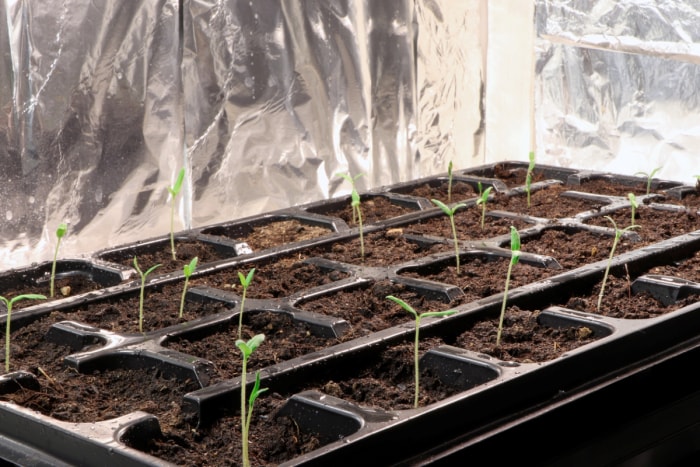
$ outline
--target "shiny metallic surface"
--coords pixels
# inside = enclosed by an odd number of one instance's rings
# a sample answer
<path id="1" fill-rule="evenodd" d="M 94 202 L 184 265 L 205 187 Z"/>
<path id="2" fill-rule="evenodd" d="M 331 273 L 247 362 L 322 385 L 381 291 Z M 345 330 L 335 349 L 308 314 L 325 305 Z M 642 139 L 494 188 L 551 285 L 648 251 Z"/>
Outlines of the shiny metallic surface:
<path id="1" fill-rule="evenodd" d="M 588 168 L 629 174 L 649 172 L 661 166 L 657 176 L 694 183 L 693 175 L 700 174 L 697 161 L 700 150 L 700 99 L 697 92 L 700 80 L 700 5 L 695 2 L 660 1 L 589 1 L 537 0 L 536 5 L 535 123 L 539 161 L 556 165 Z"/>

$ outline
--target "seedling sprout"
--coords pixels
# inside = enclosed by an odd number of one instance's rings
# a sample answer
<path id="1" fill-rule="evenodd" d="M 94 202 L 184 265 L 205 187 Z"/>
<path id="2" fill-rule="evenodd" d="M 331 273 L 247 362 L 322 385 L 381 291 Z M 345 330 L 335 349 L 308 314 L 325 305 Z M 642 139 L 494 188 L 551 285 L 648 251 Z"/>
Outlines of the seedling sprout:
<path id="1" fill-rule="evenodd" d="M 641 175 L 647 178 L 646 186 L 646 195 L 649 195 L 651 186 L 652 180 L 654 176 L 662 167 L 657 167 L 654 169 L 649 173 L 648 173 L 641 171 L 634 174 L 635 176 L 637 175 Z"/>
<path id="2" fill-rule="evenodd" d="M 466 204 L 462 203 L 457 204 L 451 208 L 446 205 L 440 201 L 436 199 L 430 200 L 435 204 L 449 217 L 451 225 L 453 235 L 453 239 L 455 251 L 456 263 L 456 274 L 460 275 L 460 270 L 459 247 L 454 217 L 455 212 L 461 207 L 466 207 Z"/>
<path id="3" fill-rule="evenodd" d="M 413 316 L 415 320 L 414 358 L 414 380 L 415 384 L 414 407 L 418 409 L 419 401 L 419 379 L 420 375 L 419 366 L 419 336 L 420 322 L 422 318 L 433 317 L 439 317 L 451 315 L 457 312 L 457 310 L 450 310 L 438 312 L 426 312 L 418 314 L 411 306 L 401 299 L 391 295 L 385 297 L 398 304 Z"/>
<path id="4" fill-rule="evenodd" d="M 614 220 L 609 216 L 605 216 L 613 225 L 615 230 L 615 234 L 607 265 L 605 270 L 601 287 L 598 298 L 597 305 L 597 310 L 599 313 L 604 293 L 604 291 L 609 272 L 616 247 L 620 239 L 625 232 L 633 228 L 639 228 L 642 226 L 636 225 L 632 225 L 628 226 L 623 229 L 618 229 L 618 228 Z"/>
<path id="5" fill-rule="evenodd" d="M 478 182 L 479 197 L 476 201 L 476 206 L 481 205 L 481 221 L 480 223 L 482 231 L 484 229 L 486 205 L 490 193 L 493 187 L 489 187 L 482 191 L 482 187 L 481 182 Z"/>
<path id="6" fill-rule="evenodd" d="M 265 336 L 262 334 L 257 334 L 246 342 L 240 339 L 235 342 L 236 346 L 241 350 L 242 354 L 241 393 L 241 419 L 242 441 L 242 459 L 244 467 L 250 467 L 250 463 L 248 451 L 249 439 L 249 431 L 254 403 L 258 396 L 268 388 L 260 388 L 260 373 L 256 371 L 256 377 L 254 386 L 249 397 L 247 406 L 248 410 L 246 410 L 246 387 L 247 367 L 248 359 L 264 340 Z"/>
<path id="7" fill-rule="evenodd" d="M 5 303 L 7 308 L 6 325 L 5 348 L 5 370 L 7 374 L 10 370 L 10 349 L 11 315 L 13 304 L 23 299 L 42 300 L 47 298 L 46 296 L 39 294 L 22 294 L 10 299 L 0 296 L 0 300 Z"/>
<path id="8" fill-rule="evenodd" d="M 631 223 L 632 227 L 635 224 L 635 220 L 636 210 L 639 206 L 636 197 L 633 193 L 628 193 L 628 198 L 630 202 L 631 206 Z"/>
<path id="9" fill-rule="evenodd" d="M 57 239 L 52 265 L 50 281 L 50 297 L 53 298 L 55 294 L 54 292 L 55 288 L 55 280 L 56 266 L 59 248 L 61 240 L 65 235 L 67 231 L 67 223 L 60 223 L 56 231 L 56 235 Z"/>
<path id="10" fill-rule="evenodd" d="M 146 279 L 148 275 L 156 269 L 161 266 L 161 264 L 157 264 L 148 269 L 145 273 L 141 270 L 138 264 L 137 258 L 135 255 L 133 264 L 135 268 L 139 274 L 141 278 L 140 296 L 139 305 L 139 332 L 143 332 L 143 310 L 145 287 Z"/>
<path id="11" fill-rule="evenodd" d="M 527 171 L 525 183 L 525 187 L 527 195 L 527 207 L 530 208 L 531 204 L 531 186 L 532 178 L 535 166 L 535 153 L 531 151 L 529 154 L 529 163 Z"/>
<path id="12" fill-rule="evenodd" d="M 448 203 L 451 203 L 452 183 L 453 181 L 452 171 L 453 167 L 453 163 L 451 160 L 448 164 Z"/>
<path id="13" fill-rule="evenodd" d="M 241 272 L 238 272 L 238 276 L 242 287 L 243 287 L 243 291 L 239 316 L 239 321 L 237 337 L 241 339 L 243 316 L 244 309 L 247 290 L 251 283 L 255 272 L 255 268 L 252 268 L 245 277 Z"/>
<path id="14" fill-rule="evenodd" d="M 497 334 L 496 347 L 500 346 L 500 342 L 502 331 L 506 307 L 510 279 L 513 266 L 519 261 L 521 243 L 519 233 L 515 227 L 511 226 L 510 228 L 511 238 L 510 247 L 511 245 L 511 257 L 507 273 L 504 293 Z"/>
<path id="15" fill-rule="evenodd" d="M 364 262 L 364 248 L 363 227 L 362 214 L 360 204 L 360 196 L 356 188 L 355 181 L 365 174 L 358 174 L 352 177 L 348 174 L 339 173 L 335 176 L 340 176 L 350 183 L 352 188 L 351 195 L 352 219 L 352 223 L 358 223 L 360 239 L 361 257 Z"/>
<path id="16" fill-rule="evenodd" d="M 191 275 L 196 269 L 198 257 L 194 257 L 189 264 L 183 267 L 183 273 L 185 277 L 185 280 L 182 293 L 179 314 L 179 318 L 182 319 L 184 310 L 185 299 L 189 280 Z"/>
<path id="17" fill-rule="evenodd" d="M 171 197 L 170 235 L 171 245 L 172 258 L 174 261 L 177 259 L 174 239 L 174 227 L 175 207 L 176 203 L 175 200 L 181 189 L 184 178 L 185 173 L 185 169 L 183 167 L 180 171 L 174 184 L 172 187 L 167 187 Z"/>

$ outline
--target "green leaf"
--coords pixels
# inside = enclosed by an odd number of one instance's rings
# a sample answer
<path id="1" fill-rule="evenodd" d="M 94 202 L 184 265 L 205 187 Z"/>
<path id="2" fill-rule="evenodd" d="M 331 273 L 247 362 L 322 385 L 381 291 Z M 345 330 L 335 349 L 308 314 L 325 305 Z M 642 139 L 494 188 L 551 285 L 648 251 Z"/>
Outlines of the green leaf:
<path id="1" fill-rule="evenodd" d="M 481 193 L 480 198 L 476 200 L 476 205 L 483 204 L 487 203 L 489 195 L 493 187 L 488 187 Z"/>
<path id="2" fill-rule="evenodd" d="M 248 272 L 247 276 L 245 276 L 240 272 L 238 272 L 239 282 L 240 280 L 241 285 L 245 288 L 249 287 L 252 281 L 254 273 L 255 273 L 255 268 L 253 268 Z"/>
<path id="3" fill-rule="evenodd" d="M 639 207 L 638 203 L 634 194 L 635 193 L 628 193 L 628 198 L 631 204 L 635 209 Z"/>
<path id="4" fill-rule="evenodd" d="M 56 231 L 56 234 L 57 238 L 61 239 L 66 234 L 67 230 L 67 224 L 65 223 L 60 223 Z"/>
<path id="5" fill-rule="evenodd" d="M 247 359 L 259 346 L 263 342 L 265 338 L 264 334 L 257 334 L 250 339 L 246 342 L 240 339 L 236 340 L 235 344 L 242 352 Z"/>
<path id="6" fill-rule="evenodd" d="M 190 277 L 192 273 L 196 270 L 197 263 L 198 261 L 198 257 L 194 257 L 190 262 L 189 264 L 184 266 L 183 269 L 184 274 L 186 277 Z"/>
<path id="7" fill-rule="evenodd" d="M 184 178 L 185 173 L 185 169 L 183 167 L 179 172 L 178 176 L 173 186 L 168 188 L 168 190 L 172 196 L 174 198 L 180 192 Z"/>
<path id="8" fill-rule="evenodd" d="M 519 260 L 520 255 L 521 241 L 520 236 L 518 230 L 513 226 L 510 227 L 511 245 L 511 262 L 516 265 Z"/>
<path id="9" fill-rule="evenodd" d="M 529 161 L 528 172 L 530 172 L 534 169 L 535 165 L 535 155 L 534 151 L 530 151 L 532 152 L 529 152 Z"/>
<path id="10" fill-rule="evenodd" d="M 411 306 L 401 299 L 397 297 L 390 295 L 385 297 L 386 298 L 398 304 L 406 311 L 410 313 L 415 317 L 417 317 L 418 313 Z"/>

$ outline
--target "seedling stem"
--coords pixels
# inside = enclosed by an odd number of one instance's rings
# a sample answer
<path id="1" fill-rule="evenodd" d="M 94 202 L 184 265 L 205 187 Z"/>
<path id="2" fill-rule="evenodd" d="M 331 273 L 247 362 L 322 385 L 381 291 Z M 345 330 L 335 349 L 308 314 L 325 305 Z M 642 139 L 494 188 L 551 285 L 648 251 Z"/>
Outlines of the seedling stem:
<path id="1" fill-rule="evenodd" d="M 526 176 L 525 186 L 527 194 L 527 206 L 529 210 L 531 203 L 531 186 L 532 178 L 535 166 L 535 153 L 531 151 L 529 154 L 529 163 Z"/>
<path id="2" fill-rule="evenodd" d="M 172 258 L 174 261 L 177 260 L 174 237 L 174 222 L 176 201 L 175 200 L 181 189 L 184 178 L 185 173 L 185 169 L 183 167 L 179 172 L 176 180 L 173 186 L 167 188 L 171 196 L 171 205 L 170 228 L 170 235 Z"/>
<path id="3" fill-rule="evenodd" d="M 365 174 L 359 173 L 353 177 L 348 174 L 339 173 L 335 176 L 340 176 L 351 184 L 351 196 L 352 218 L 353 223 L 358 222 L 360 240 L 361 258 L 364 262 L 364 253 L 365 255 L 363 232 L 363 223 L 360 202 L 361 204 L 360 196 L 356 188 L 356 180 Z"/>
<path id="4" fill-rule="evenodd" d="M 497 334 L 496 347 L 500 346 L 500 341 L 502 332 L 507 300 L 510 279 L 513 266 L 519 261 L 521 243 L 519 233 L 515 227 L 511 226 L 510 228 L 511 234 L 511 257 L 507 273 L 504 293 Z"/>
<path id="5" fill-rule="evenodd" d="M 195 270 L 198 262 L 198 257 L 194 257 L 189 264 L 183 267 L 183 273 L 185 277 L 185 280 L 182 293 L 179 313 L 179 317 L 181 320 L 183 316 L 186 294 L 190 277 Z"/>
<path id="6" fill-rule="evenodd" d="M 481 220 L 480 224 L 482 231 L 484 228 L 485 220 L 486 204 L 488 200 L 489 195 L 493 187 L 489 187 L 482 191 L 481 182 L 478 182 L 479 192 L 479 197 L 476 201 L 476 206 L 481 205 Z"/>
<path id="7" fill-rule="evenodd" d="M 55 288 L 55 280 L 56 266 L 59 248 L 62 239 L 65 235 L 67 231 L 67 223 L 60 223 L 56 231 L 56 235 L 57 239 L 52 266 L 50 282 L 50 297 L 53 298 L 55 294 L 54 292 Z"/>
<path id="8" fill-rule="evenodd" d="M 148 269 L 145 273 L 141 270 L 138 264 L 137 258 L 135 255 L 134 260 L 134 266 L 141 278 L 140 296 L 139 305 L 139 332 L 143 333 L 143 310 L 145 287 L 146 279 L 148 275 L 156 269 L 161 266 L 161 264 L 157 264 Z"/>
<path id="9" fill-rule="evenodd" d="M 0 296 L 0 300 L 5 303 L 7 309 L 6 324 L 5 349 L 5 370 L 7 374 L 10 370 L 10 360 L 11 318 L 12 308 L 15 302 L 26 299 L 39 300 L 44 300 L 48 297 L 40 294 L 22 294 L 10 299 Z"/>
<path id="10" fill-rule="evenodd" d="M 635 176 L 637 175 L 641 175 L 647 178 L 646 186 L 646 195 L 649 195 L 651 186 L 652 180 L 654 176 L 662 167 L 657 167 L 654 169 L 649 173 L 648 173 L 641 171 L 634 174 Z"/>
<path id="11" fill-rule="evenodd" d="M 256 378 L 255 383 L 248 400 L 248 412 L 246 409 L 246 389 L 247 367 L 248 359 L 264 340 L 265 336 L 262 334 L 257 334 L 246 342 L 240 339 L 237 340 L 235 344 L 242 351 L 242 368 L 240 388 L 241 386 L 241 412 L 242 448 L 242 459 L 244 467 L 250 467 L 250 463 L 248 451 L 249 439 L 249 431 L 254 403 L 258 396 L 263 392 L 267 390 L 267 388 L 260 389 L 260 373 L 256 371 Z"/>
<path id="12" fill-rule="evenodd" d="M 422 318 L 447 316 L 456 313 L 458 310 L 450 310 L 438 312 L 426 312 L 419 314 L 409 305 L 401 299 L 391 295 L 386 297 L 386 298 L 398 304 L 413 316 L 415 320 L 414 355 L 414 382 L 415 386 L 414 403 L 414 407 L 418 409 L 419 401 L 419 379 L 420 375 L 419 362 L 419 336 L 420 322 Z"/>
<path id="13" fill-rule="evenodd" d="M 238 274 L 239 280 L 243 289 L 239 319 L 238 331 L 237 335 L 238 339 L 241 339 L 243 316 L 244 309 L 247 290 L 251 283 L 255 272 L 255 268 L 252 268 L 245 277 L 240 271 Z"/>
<path id="14" fill-rule="evenodd" d="M 453 179 L 452 171 L 453 167 L 453 162 L 449 160 L 448 167 L 448 203 L 452 203 L 451 202 L 452 185 Z"/>
<path id="15" fill-rule="evenodd" d="M 597 310 L 599 313 L 604 293 L 605 287 L 615 250 L 618 243 L 623 234 L 627 231 L 634 228 L 639 228 L 642 226 L 636 225 L 632 225 L 628 226 L 623 229 L 618 229 L 618 228 L 614 220 L 609 216 L 605 216 L 613 225 L 615 230 L 615 234 L 607 265 L 605 270 L 601 287 L 598 298 L 597 305 Z"/>
<path id="16" fill-rule="evenodd" d="M 430 200 L 436 205 L 449 217 L 452 230 L 456 261 L 456 274 L 459 275 L 460 271 L 459 245 L 457 236 L 456 227 L 454 219 L 454 215 L 457 210 L 461 207 L 466 207 L 466 204 L 462 203 L 457 204 L 451 208 L 446 205 L 440 201 L 436 199 Z"/>

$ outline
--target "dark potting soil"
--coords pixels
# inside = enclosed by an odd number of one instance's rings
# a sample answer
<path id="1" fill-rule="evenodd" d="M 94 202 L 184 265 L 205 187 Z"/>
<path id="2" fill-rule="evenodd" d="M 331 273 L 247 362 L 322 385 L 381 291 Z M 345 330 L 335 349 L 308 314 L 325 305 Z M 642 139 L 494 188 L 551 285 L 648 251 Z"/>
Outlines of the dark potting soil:
<path id="1" fill-rule="evenodd" d="M 183 395 L 200 387 L 195 381 L 173 379 L 157 369 L 108 369 L 82 374 L 64 364 L 63 358 L 72 353 L 68 347 L 51 343 L 45 338 L 50 325 L 62 320 L 80 321 L 110 331 L 137 333 L 138 313 L 137 296 L 133 293 L 109 303 L 101 302 L 52 313 L 12 332 L 11 369 L 23 369 L 37 375 L 39 390 L 25 388 L 0 396 L 2 400 L 11 401 L 60 420 L 86 422 L 110 419 L 139 409 L 157 415 L 164 436 L 148 442 L 147 452 L 178 465 L 231 465 L 240 458 L 240 422 L 236 402 L 209 425 L 200 425 L 180 411 Z M 301 322 L 295 322 L 285 313 L 251 309 L 244 315 L 243 338 L 264 332 L 266 339 L 248 364 L 251 371 L 399 323 L 410 323 L 410 315 L 385 297 L 389 294 L 400 296 L 420 311 L 443 310 L 469 300 L 502 292 L 506 261 L 485 262 L 464 259 L 462 275 L 469 279 L 458 285 L 466 294 L 451 303 L 428 299 L 384 280 L 297 303 L 298 308 L 341 316 L 354 327 L 340 338 L 320 338 Z M 571 349 L 590 343 L 592 336 L 581 326 L 555 330 L 538 325 L 536 318 L 540 310 L 507 307 L 502 346 L 495 348 L 497 316 L 479 320 L 456 336 L 426 336 L 421 341 L 421 353 L 442 344 L 458 346 L 505 360 L 529 363 L 547 361 Z M 369 407 L 397 410 L 411 407 L 413 391 L 412 342 L 405 342 L 379 351 L 376 359 L 355 370 L 333 373 L 313 381 L 309 387 Z M 350 262 L 359 260 L 359 240 L 308 249 L 278 263 L 247 263 L 240 272 L 256 266 L 256 277 L 247 297 L 281 299 L 302 289 L 329 284 L 347 275 L 297 263 L 306 257 L 319 256 Z M 275 465 L 321 446 L 317 436 L 300 432 L 294 421 L 275 414 L 292 393 L 271 387 L 256 403 L 252 422 L 251 457 L 253 465 Z M 631 294 L 629 277 L 617 270 L 608 278 L 601 310 L 596 307 L 601 282 L 552 297 L 552 303 L 578 310 L 631 319 L 656 316 L 692 302 L 692 297 L 666 308 L 646 294 Z M 565 269 L 575 268 L 579 261 L 604 260 L 609 253 L 610 238 L 559 229 L 548 229 L 536 238 L 523 240 L 523 250 L 556 257 Z M 172 337 L 164 344 L 169 348 L 211 360 L 216 367 L 215 382 L 239 375 L 240 351 L 236 348 L 237 322 L 231 322 L 224 328 L 192 338 Z M 230 304 L 188 301 L 183 321 L 178 318 L 181 284 L 167 284 L 147 289 L 144 325 L 146 331 L 156 330 L 213 313 L 229 313 Z M 451 251 L 453 245 L 442 243 L 427 247 L 406 240 L 401 234 L 417 227 L 409 226 L 367 235 L 365 265 L 393 266 L 430 253 Z M 455 393 L 427 373 L 421 383 L 421 405 L 426 405 Z M 191 280 L 190 287 L 206 285 L 241 294 L 235 270 L 228 277 L 209 275 Z M 557 272 L 518 263 L 514 269 L 512 287 Z M 691 259 L 653 268 L 647 272 L 673 274 L 698 273 Z M 411 271 L 421 277 L 454 284 L 454 265 L 447 261 L 441 271 Z M 695 229 L 692 214 L 674 220 L 658 239 Z M 452 237 L 446 217 L 441 219 L 441 227 L 431 226 L 422 233 Z M 644 242 L 652 242 L 651 229 L 643 228 L 639 232 Z M 554 211 L 559 202 L 546 212 L 548 217 L 569 217 Z M 616 252 L 640 246 L 622 241 Z M 143 256 L 145 268 L 162 260 Z M 189 261 L 183 249 L 177 270 Z M 510 222 L 504 224 L 497 235 L 507 235 Z M 583 237 L 593 238 L 591 244 L 575 245 Z M 677 224 L 686 218 L 692 223 L 687 228 Z M 478 223 L 471 223 L 467 230 L 479 230 Z"/>

